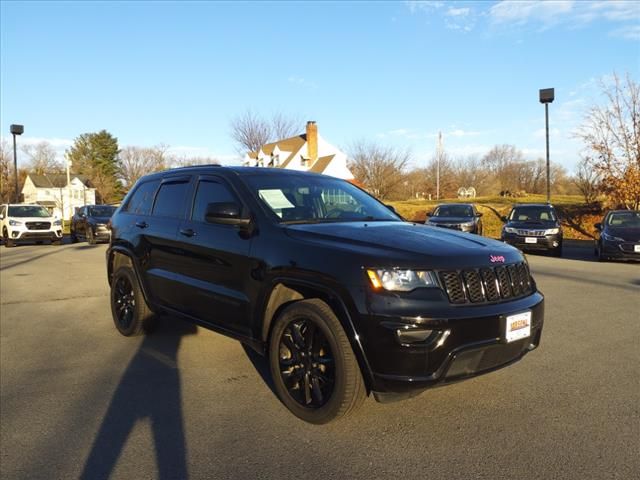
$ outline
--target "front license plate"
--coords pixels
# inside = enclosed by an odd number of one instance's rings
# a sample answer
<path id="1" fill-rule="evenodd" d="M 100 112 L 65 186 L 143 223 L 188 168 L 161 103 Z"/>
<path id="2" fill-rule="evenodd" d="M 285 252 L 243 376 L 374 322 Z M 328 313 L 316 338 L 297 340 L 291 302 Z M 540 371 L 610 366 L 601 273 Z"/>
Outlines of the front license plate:
<path id="1" fill-rule="evenodd" d="M 531 333 L 531 311 L 520 313 L 506 317 L 505 334 L 505 338 L 508 343 L 525 338 L 529 337 Z"/>
<path id="2" fill-rule="evenodd" d="M 537 238 L 533 237 L 525 237 L 525 243 L 532 244 L 538 243 L 537 242 Z"/>
<path id="3" fill-rule="evenodd" d="M 639 253 L 640 253 L 640 244 L 636 245 L 634 245 L 634 252 Z"/>

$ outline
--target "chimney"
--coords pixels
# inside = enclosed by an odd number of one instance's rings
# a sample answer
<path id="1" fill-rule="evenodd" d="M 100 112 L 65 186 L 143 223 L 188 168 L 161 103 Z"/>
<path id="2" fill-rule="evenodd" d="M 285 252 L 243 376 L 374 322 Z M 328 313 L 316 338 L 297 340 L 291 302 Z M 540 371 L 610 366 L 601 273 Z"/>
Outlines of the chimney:
<path id="1" fill-rule="evenodd" d="M 315 121 L 308 121 L 306 125 L 306 132 L 307 148 L 308 156 L 311 166 L 318 158 L 318 141 L 317 126 Z"/>

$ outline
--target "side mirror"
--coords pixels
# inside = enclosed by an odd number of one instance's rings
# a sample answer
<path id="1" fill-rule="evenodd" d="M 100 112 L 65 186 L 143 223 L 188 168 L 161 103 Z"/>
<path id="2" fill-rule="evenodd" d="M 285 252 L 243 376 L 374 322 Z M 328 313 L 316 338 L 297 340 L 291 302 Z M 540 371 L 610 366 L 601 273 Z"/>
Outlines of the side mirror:
<path id="1" fill-rule="evenodd" d="M 397 215 L 399 215 L 395 208 L 391 205 L 387 204 L 385 204 L 386 208 L 387 208 L 392 212 Z"/>
<path id="2" fill-rule="evenodd" d="M 506 216 L 501 216 L 500 218 L 503 223 L 507 223 L 507 221 L 508 221 Z"/>
<path id="3" fill-rule="evenodd" d="M 433 212 L 427 212 L 426 215 L 427 217 L 431 217 L 433 214 Z"/>
<path id="4" fill-rule="evenodd" d="M 602 225 L 601 223 L 598 223 L 594 224 L 594 226 L 597 231 L 601 231 L 602 229 Z"/>
<path id="5" fill-rule="evenodd" d="M 483 213 L 479 212 L 477 213 L 477 217 L 482 217 L 483 215 Z"/>
<path id="6" fill-rule="evenodd" d="M 206 208 L 205 219 L 208 223 L 213 223 L 230 225 L 247 226 L 250 222 L 250 218 L 241 218 L 241 206 L 234 202 L 218 202 L 216 203 L 209 203 Z"/>

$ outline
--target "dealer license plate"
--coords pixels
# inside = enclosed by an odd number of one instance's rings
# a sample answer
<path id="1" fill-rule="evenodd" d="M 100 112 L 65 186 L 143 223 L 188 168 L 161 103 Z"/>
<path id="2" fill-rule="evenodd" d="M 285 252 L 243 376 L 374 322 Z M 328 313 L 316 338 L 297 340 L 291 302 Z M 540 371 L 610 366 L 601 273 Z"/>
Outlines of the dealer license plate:
<path id="1" fill-rule="evenodd" d="M 527 311 L 519 314 L 511 315 L 506 317 L 505 334 L 505 338 L 508 343 L 529 337 L 531 333 L 531 312 Z"/>
<path id="2" fill-rule="evenodd" d="M 525 243 L 532 244 L 538 243 L 537 242 L 537 238 L 533 237 L 525 237 Z"/>
<path id="3" fill-rule="evenodd" d="M 636 245 L 634 245 L 634 252 L 639 253 L 640 253 L 640 244 Z"/>

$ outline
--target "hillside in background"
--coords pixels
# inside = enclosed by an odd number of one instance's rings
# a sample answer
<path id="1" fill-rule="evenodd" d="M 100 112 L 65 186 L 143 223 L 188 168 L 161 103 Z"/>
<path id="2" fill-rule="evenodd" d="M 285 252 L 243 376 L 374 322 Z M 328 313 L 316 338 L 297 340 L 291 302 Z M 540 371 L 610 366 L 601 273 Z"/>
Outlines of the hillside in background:
<path id="1" fill-rule="evenodd" d="M 455 203 L 475 203 L 483 214 L 484 235 L 493 238 L 499 238 L 501 230 L 503 224 L 500 217 L 508 214 L 513 204 L 518 203 L 546 203 L 546 195 L 529 195 L 521 198 L 498 197 L 480 197 L 473 199 L 444 199 L 440 201 L 416 200 L 389 202 L 405 219 L 419 223 L 425 223 L 427 213 L 433 211 L 438 204 L 450 202 Z M 560 217 L 564 230 L 564 238 L 586 240 L 595 238 L 596 231 L 593 225 L 602 219 L 603 212 L 599 204 L 587 205 L 581 196 L 565 195 L 567 196 L 552 196 L 552 203 L 555 207 Z"/>

